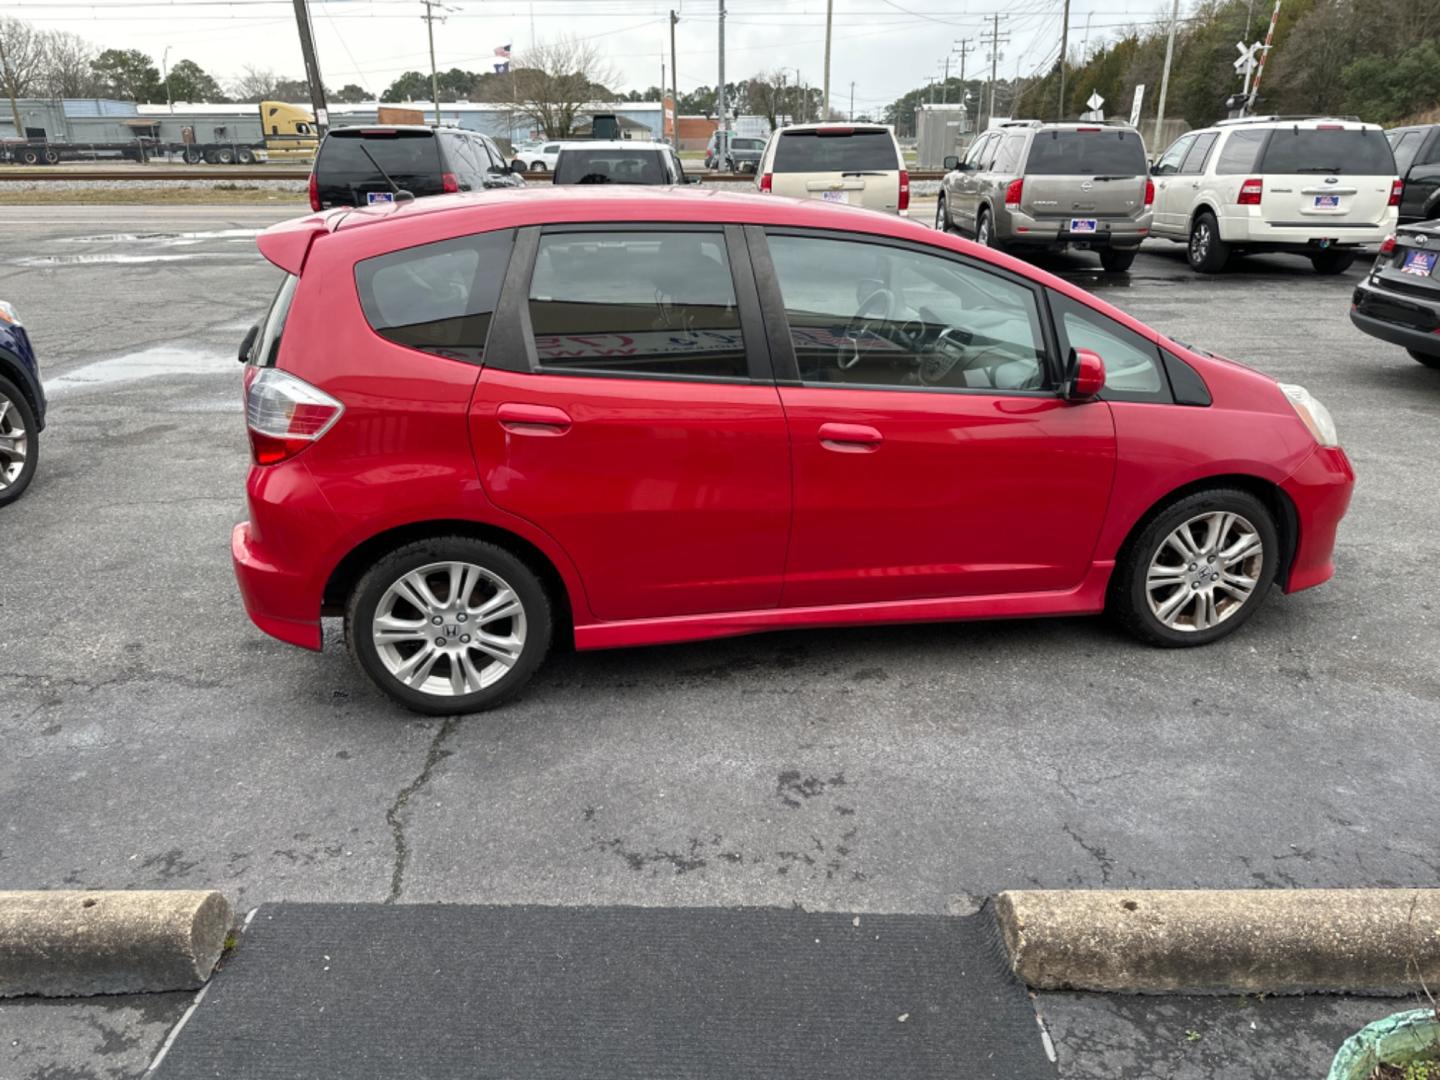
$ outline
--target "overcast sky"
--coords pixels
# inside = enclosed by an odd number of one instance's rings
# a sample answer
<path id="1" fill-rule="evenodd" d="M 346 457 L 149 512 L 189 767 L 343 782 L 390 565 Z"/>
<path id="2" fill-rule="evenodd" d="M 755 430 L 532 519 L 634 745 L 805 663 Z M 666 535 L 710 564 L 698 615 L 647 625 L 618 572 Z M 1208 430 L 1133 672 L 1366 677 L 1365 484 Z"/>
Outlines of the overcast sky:
<path id="1" fill-rule="evenodd" d="M 988 47 L 980 37 L 990 29 L 989 13 L 1001 10 L 1000 32 L 1012 39 L 1000 47 L 999 73 L 1004 77 L 1029 76 L 1053 61 L 1059 49 L 1062 0 L 835 0 L 831 93 L 834 108 L 849 109 L 852 80 L 856 113 L 879 108 L 929 76 L 939 77 L 956 40 L 973 39 L 966 74 L 989 68 Z M 224 83 L 247 63 L 298 78 L 303 72 L 291 0 L 5 0 L 3 10 L 38 26 L 79 32 L 100 47 L 139 48 L 159 60 L 168 44 L 170 63 L 191 58 Z M 531 41 L 569 36 L 594 40 L 619 74 L 617 89 L 644 89 L 659 83 L 662 54 L 669 65 L 667 0 L 445 0 L 445 23 L 435 25 L 438 67 L 488 70 L 496 46 L 510 45 L 520 54 Z M 429 70 L 426 35 L 419 0 L 310 0 L 323 79 L 331 88 L 354 82 L 377 94 L 405 70 Z M 822 79 L 825 0 L 728 0 L 726 27 L 726 77 L 731 82 L 776 67 L 797 68 L 804 81 L 818 86 Z M 718 0 L 673 0 L 682 19 L 676 31 L 681 92 L 718 81 Z M 1169 17 L 1166 0 L 1071 0 L 1072 58 L 1088 38 L 1091 49 L 1126 25 L 1151 25 Z M 952 55 L 952 74 L 958 74 L 959 55 Z"/>

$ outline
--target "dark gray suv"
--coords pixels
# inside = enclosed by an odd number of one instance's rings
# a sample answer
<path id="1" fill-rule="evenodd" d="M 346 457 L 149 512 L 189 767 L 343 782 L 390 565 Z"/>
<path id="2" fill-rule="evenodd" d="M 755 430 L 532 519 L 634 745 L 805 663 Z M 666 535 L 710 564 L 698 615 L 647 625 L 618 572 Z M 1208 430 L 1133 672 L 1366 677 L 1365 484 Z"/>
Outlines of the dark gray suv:
<path id="1" fill-rule="evenodd" d="M 983 244 L 1019 253 L 1027 249 L 1058 251 L 1070 247 L 1097 252 L 1106 271 L 1127 271 L 1142 241 L 1150 232 L 1154 188 L 1149 178 L 1144 146 L 1138 131 L 1127 125 L 1104 123 L 1050 123 L 1018 119 L 983 134 L 972 143 L 964 158 L 947 157 L 935 224 L 938 229 L 967 233 Z"/>

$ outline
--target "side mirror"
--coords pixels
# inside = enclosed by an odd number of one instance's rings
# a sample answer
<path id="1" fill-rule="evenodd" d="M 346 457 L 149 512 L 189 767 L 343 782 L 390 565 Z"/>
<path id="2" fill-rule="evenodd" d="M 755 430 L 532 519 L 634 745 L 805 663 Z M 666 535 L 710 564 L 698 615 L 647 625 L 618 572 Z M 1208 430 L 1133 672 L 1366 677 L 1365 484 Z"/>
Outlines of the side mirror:
<path id="1" fill-rule="evenodd" d="M 257 323 L 249 328 L 238 350 L 238 361 L 243 364 L 249 361 L 252 350 L 262 327 Z"/>
<path id="2" fill-rule="evenodd" d="M 943 168 L 947 171 L 953 171 L 959 167 L 959 158 L 954 155 L 949 155 L 944 157 L 943 162 Z"/>
<path id="3" fill-rule="evenodd" d="M 1073 374 L 1066 397 L 1072 401 L 1084 401 L 1092 399 L 1103 390 L 1106 380 L 1105 364 L 1099 354 L 1087 349 L 1076 349 L 1071 351 L 1073 359 L 1071 367 Z"/>

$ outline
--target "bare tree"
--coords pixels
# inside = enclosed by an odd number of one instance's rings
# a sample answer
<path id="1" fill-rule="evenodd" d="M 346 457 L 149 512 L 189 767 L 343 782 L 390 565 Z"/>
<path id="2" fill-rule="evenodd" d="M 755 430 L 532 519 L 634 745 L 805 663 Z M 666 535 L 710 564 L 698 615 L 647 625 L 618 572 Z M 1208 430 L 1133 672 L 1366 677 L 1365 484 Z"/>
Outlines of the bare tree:
<path id="1" fill-rule="evenodd" d="M 745 107 L 748 112 L 765 117 L 772 130 L 780 126 L 778 120 L 788 111 L 786 103 L 786 85 L 783 73 L 778 70 L 772 70 L 751 76 L 746 82 Z"/>
<path id="2" fill-rule="evenodd" d="M 83 37 L 66 31 L 50 31 L 42 35 L 44 59 L 42 76 L 40 82 L 42 92 L 48 96 L 66 98 L 97 96 L 100 90 L 98 81 L 91 66 L 97 55 L 95 47 Z"/>
<path id="3" fill-rule="evenodd" d="M 248 63 L 242 69 L 242 74 L 234 79 L 231 85 L 232 94 L 238 102 L 258 102 L 274 98 L 277 88 L 283 80 L 271 69 L 260 68 Z"/>
<path id="4" fill-rule="evenodd" d="M 564 138 L 570 135 L 587 103 L 611 96 L 608 86 L 616 81 L 618 75 L 593 44 L 566 38 L 553 42 L 537 44 L 513 61 L 510 74 L 485 91 L 492 100 L 510 105 L 513 114 L 528 121 L 543 132 L 546 138 Z"/>
<path id="5" fill-rule="evenodd" d="M 4 70 L 0 74 L 8 94 L 16 98 L 31 96 L 39 90 L 45 67 L 45 36 L 25 21 L 7 16 L 0 16 L 0 40 L 4 53 Z"/>

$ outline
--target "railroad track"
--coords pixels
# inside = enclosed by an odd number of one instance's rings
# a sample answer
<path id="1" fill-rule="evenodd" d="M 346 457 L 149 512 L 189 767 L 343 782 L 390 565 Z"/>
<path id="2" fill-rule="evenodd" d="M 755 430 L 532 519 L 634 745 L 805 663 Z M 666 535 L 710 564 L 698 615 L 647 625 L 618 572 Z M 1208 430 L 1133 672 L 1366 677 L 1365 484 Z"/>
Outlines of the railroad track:
<path id="1" fill-rule="evenodd" d="M 212 180 L 217 181 L 307 181 L 310 174 L 309 170 L 281 168 L 220 166 L 205 168 L 138 167 L 131 169 L 79 169 L 56 166 L 41 168 L 0 166 L 0 182 L 38 181 L 47 182 L 70 181 L 100 181 L 147 182 Z M 697 172 L 704 182 L 752 184 L 754 176 L 745 174 Z M 945 173 L 937 171 L 911 171 L 910 179 L 920 181 L 941 179 Z M 550 181 L 549 173 L 525 173 L 525 180 L 541 183 Z"/>

